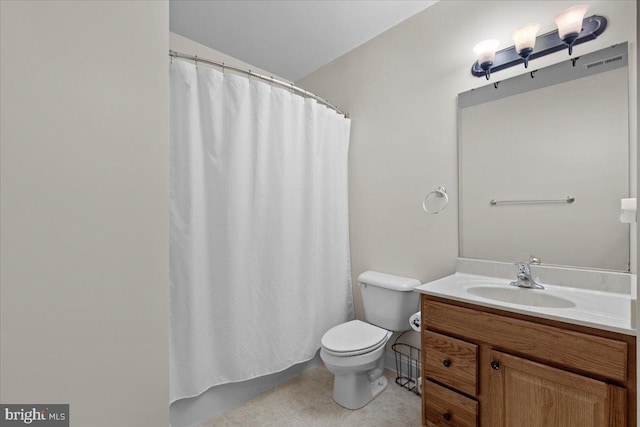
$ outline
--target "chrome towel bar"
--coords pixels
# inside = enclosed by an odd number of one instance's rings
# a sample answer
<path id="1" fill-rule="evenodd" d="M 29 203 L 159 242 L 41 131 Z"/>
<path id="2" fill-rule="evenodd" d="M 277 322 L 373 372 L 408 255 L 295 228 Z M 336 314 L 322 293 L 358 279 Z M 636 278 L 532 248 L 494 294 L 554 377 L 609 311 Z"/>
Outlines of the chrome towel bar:
<path id="1" fill-rule="evenodd" d="M 575 201 L 575 197 L 571 196 L 568 196 L 564 198 L 552 199 L 541 199 L 519 200 L 498 200 L 494 199 L 490 200 L 490 205 L 507 204 L 525 204 L 548 203 L 572 203 Z"/>

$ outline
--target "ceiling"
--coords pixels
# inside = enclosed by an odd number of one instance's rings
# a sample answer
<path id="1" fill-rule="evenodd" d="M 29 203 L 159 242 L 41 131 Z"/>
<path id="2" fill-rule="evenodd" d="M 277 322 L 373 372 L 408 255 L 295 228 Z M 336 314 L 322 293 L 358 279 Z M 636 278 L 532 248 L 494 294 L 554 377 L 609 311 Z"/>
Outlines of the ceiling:
<path id="1" fill-rule="evenodd" d="M 170 0 L 170 30 L 176 33 L 294 82 L 428 7 L 438 1 L 416 0 L 208 0 Z"/>

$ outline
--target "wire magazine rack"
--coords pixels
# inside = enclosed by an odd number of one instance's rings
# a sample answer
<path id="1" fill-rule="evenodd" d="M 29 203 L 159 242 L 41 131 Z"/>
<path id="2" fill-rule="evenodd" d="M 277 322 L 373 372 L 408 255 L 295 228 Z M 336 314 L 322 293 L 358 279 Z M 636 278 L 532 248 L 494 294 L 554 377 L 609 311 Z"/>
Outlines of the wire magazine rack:
<path id="1" fill-rule="evenodd" d="M 416 394 L 421 395 L 421 383 L 420 379 L 421 365 L 421 351 L 420 349 L 405 343 L 397 343 L 397 342 L 392 345 L 393 352 L 394 351 L 397 375 L 395 380 L 396 384 L 413 392 Z"/>

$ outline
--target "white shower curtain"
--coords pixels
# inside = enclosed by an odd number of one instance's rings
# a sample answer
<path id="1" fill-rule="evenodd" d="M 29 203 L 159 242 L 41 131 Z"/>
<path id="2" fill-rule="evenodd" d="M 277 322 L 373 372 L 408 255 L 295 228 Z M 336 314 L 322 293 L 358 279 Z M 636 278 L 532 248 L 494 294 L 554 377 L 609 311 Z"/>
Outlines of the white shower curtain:
<path id="1" fill-rule="evenodd" d="M 353 317 L 352 308 L 348 230 L 347 165 L 350 121 L 313 100 L 296 95 L 289 90 L 241 75 L 174 60 L 171 66 L 170 253 L 171 402 L 181 398 L 196 396 L 212 386 L 245 380 L 280 371 L 313 357 L 326 330 Z"/>

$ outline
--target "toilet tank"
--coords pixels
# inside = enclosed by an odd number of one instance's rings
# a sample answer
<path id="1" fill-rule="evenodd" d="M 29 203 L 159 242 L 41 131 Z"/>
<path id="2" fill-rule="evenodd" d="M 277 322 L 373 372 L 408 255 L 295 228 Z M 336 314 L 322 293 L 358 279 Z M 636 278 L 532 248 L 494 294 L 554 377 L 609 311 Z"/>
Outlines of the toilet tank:
<path id="1" fill-rule="evenodd" d="M 419 294 L 412 290 L 421 284 L 420 280 L 371 271 L 361 273 L 358 278 L 361 288 L 365 321 L 385 329 L 393 331 L 402 331 L 410 329 L 409 317 L 418 310 L 419 302 Z"/>

